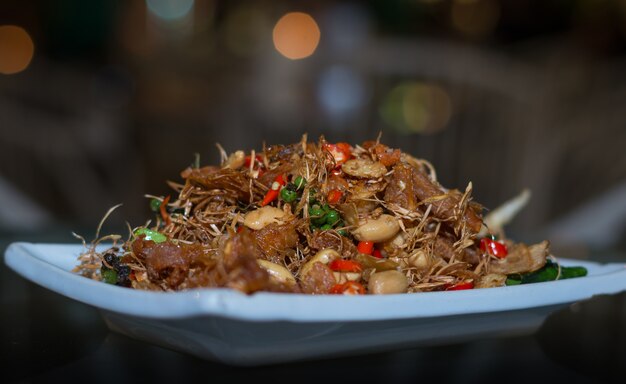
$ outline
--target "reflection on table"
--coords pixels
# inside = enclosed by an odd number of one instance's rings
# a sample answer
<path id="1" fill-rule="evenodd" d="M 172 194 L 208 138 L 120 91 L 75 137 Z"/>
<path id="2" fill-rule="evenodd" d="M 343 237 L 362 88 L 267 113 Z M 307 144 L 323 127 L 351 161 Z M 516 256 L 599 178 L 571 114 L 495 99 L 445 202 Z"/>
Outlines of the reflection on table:
<path id="1" fill-rule="evenodd" d="M 551 315 L 537 332 L 528 336 L 512 336 L 446 345 L 405 349 L 389 352 L 358 354 L 353 356 L 247 368 L 235 367 L 204 360 L 135 340 L 110 331 L 96 309 L 54 293 L 27 281 L 2 264 L 0 268 L 0 280 L 3 314 L 0 318 L 3 366 L 12 368 L 4 372 L 9 381 L 64 382 L 83 382 L 87 379 L 96 382 L 148 381 L 155 382 L 167 381 L 184 382 L 227 379 L 236 382 L 244 380 L 291 382 L 323 382 L 333 378 L 358 382 L 487 382 L 528 383 L 528 381 L 582 383 L 615 382 L 626 373 L 622 364 L 626 359 L 626 293 L 602 296 L 570 306 Z M 13 238 L 2 241 L 2 252 Z M 39 241 L 49 240 L 40 236 Z"/>

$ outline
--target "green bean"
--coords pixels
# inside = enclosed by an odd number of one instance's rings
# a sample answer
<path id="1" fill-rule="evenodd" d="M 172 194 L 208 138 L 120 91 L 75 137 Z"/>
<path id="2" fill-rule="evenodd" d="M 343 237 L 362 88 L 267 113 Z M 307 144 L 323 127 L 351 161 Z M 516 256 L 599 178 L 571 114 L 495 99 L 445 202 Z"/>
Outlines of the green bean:
<path id="1" fill-rule="evenodd" d="M 561 267 L 561 279 L 565 279 L 586 276 L 588 272 L 586 268 L 579 266 L 574 266 L 570 267 Z"/>
<path id="2" fill-rule="evenodd" d="M 559 264 L 548 260 L 544 266 L 537 271 L 521 274 L 514 274 L 507 276 L 505 284 L 508 285 L 514 285 L 536 283 L 580 277 L 587 275 L 587 269 L 580 266 L 574 266 L 570 267 L 560 266 L 560 272 L 559 269 Z"/>

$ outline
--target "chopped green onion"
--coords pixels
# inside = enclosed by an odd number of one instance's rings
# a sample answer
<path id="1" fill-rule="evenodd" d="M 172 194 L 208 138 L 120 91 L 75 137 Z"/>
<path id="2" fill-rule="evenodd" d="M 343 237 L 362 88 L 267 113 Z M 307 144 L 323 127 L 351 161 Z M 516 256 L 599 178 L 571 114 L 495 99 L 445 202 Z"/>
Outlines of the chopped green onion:
<path id="1" fill-rule="evenodd" d="M 309 191 L 309 204 L 313 204 L 315 203 L 317 199 L 316 200 L 317 191 L 315 188 L 311 188 Z"/>
<path id="2" fill-rule="evenodd" d="M 297 176 L 294 181 L 294 183 L 296 187 L 298 190 L 303 188 L 305 187 L 307 183 L 306 179 L 301 176 Z"/>
<path id="3" fill-rule="evenodd" d="M 104 282 L 108 284 L 116 284 L 117 282 L 117 273 L 115 270 L 104 267 L 103 267 L 101 272 L 102 276 Z"/>
<path id="4" fill-rule="evenodd" d="M 332 226 L 333 225 L 334 225 L 340 220 L 340 216 L 338 212 L 335 210 L 331 210 L 326 213 L 325 218 L 326 223 Z"/>
<path id="5" fill-rule="evenodd" d="M 323 210 L 319 205 L 315 204 L 316 205 L 312 205 L 309 209 L 309 214 L 311 217 L 318 218 L 323 216 L 324 215 L 324 211 Z"/>
<path id="6" fill-rule="evenodd" d="M 151 211 L 155 212 L 159 212 L 160 208 L 161 202 L 159 199 L 153 198 L 150 202 L 150 207 Z"/>
<path id="7" fill-rule="evenodd" d="M 281 189 L 280 194 L 281 199 L 286 202 L 290 203 L 296 200 L 298 196 L 297 197 L 297 192 L 285 187 Z"/>

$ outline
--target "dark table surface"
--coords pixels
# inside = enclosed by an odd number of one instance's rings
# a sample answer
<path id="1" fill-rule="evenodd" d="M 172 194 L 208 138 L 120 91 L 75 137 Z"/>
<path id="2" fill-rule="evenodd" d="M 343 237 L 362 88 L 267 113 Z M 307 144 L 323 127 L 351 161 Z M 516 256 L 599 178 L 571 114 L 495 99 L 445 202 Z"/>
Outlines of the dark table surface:
<path id="1" fill-rule="evenodd" d="M 2 262 L 0 266 L 0 297 L 1 301 L 0 338 L 2 345 L 2 382 L 91 382 L 95 383 L 146 382 L 246 382 L 322 383 L 326 382 L 453 383 L 480 383 L 493 382 L 508 383 L 622 383 L 626 382 L 626 293 L 599 296 L 567 307 L 550 315 L 538 331 L 530 335 L 493 338 L 440 346 L 412 348 L 382 353 L 359 354 L 347 357 L 254 367 L 234 367 L 204 360 L 132 339 L 108 330 L 97 309 L 57 294 L 30 282 L 15 273 Z M 64 228 L 40 232 L 3 234 L 0 238 L 0 249 L 3 255 L 7 245 L 14 241 L 49 242 L 66 243 L 75 241 Z M 614 252 L 593 254 L 593 261 L 611 261 L 626 262 L 626 254 Z"/>

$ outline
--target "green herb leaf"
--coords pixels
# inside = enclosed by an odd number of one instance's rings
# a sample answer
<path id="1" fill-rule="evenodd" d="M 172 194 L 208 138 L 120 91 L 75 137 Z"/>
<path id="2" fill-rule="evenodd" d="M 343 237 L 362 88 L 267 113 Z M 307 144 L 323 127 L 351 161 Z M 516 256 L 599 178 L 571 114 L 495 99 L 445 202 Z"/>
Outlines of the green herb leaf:
<path id="1" fill-rule="evenodd" d="M 135 237 L 136 236 L 145 235 L 145 240 L 150 240 L 155 242 L 156 243 L 161 243 L 167 241 L 167 237 L 163 234 L 159 232 L 143 227 L 138 229 L 134 232 Z"/>

